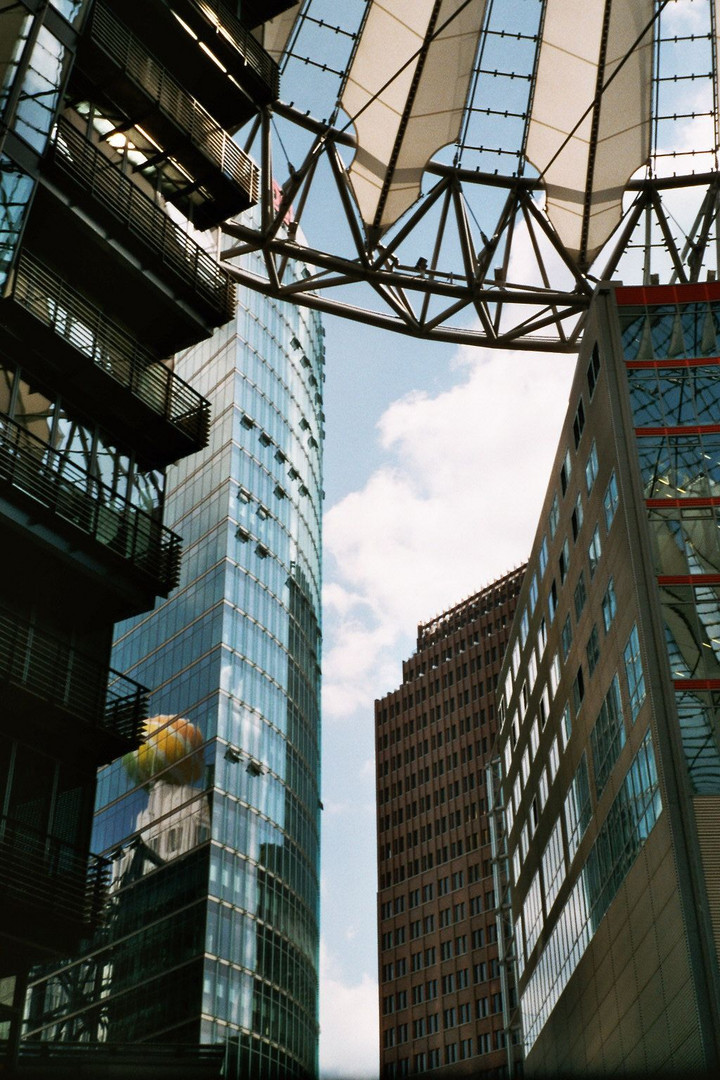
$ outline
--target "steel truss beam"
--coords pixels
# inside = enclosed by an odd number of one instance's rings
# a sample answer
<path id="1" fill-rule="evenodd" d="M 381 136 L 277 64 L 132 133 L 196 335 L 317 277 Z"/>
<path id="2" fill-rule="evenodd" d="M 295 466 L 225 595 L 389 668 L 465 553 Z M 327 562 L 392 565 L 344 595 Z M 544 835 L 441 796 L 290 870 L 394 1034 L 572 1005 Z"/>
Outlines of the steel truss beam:
<path id="1" fill-rule="evenodd" d="M 479 173 L 431 161 L 427 169 L 426 193 L 393 229 L 376 241 L 358 215 L 344 158 L 354 147 L 352 136 L 279 103 L 263 113 L 248 142 L 259 141 L 255 156 L 262 162 L 261 203 L 256 226 L 246 220 L 225 223 L 222 230 L 231 242 L 221 254 L 235 280 L 264 294 L 418 338 L 496 348 L 568 352 L 577 349 L 589 300 L 598 281 L 613 278 L 630 248 L 644 212 L 653 241 L 633 245 L 645 248 L 644 277 L 650 281 L 653 259 L 668 267 L 662 277 L 676 282 L 695 281 L 718 245 L 718 173 L 638 180 L 629 185 L 624 217 L 603 253 L 603 270 L 582 272 L 565 250 L 543 211 L 541 183 L 531 178 Z M 273 134 L 276 117 L 294 126 L 309 143 L 300 167 L 290 167 L 282 188 L 273 182 Z M 331 251 L 315 247 L 304 238 L 301 226 L 319 200 L 324 217 L 337 222 L 337 245 Z M 698 207 L 692 224 L 685 232 L 665 209 L 664 197 L 677 189 L 691 189 Z M 238 256 L 262 252 L 264 274 L 239 265 Z M 299 263 L 305 268 L 300 279 L 288 266 Z"/>

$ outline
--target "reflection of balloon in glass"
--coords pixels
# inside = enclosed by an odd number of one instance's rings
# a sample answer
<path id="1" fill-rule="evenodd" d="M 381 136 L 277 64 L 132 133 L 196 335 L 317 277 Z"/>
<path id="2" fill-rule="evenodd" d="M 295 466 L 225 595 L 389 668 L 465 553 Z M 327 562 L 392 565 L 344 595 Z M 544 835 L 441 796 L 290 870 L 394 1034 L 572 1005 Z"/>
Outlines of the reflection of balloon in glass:
<path id="1" fill-rule="evenodd" d="M 146 740 L 138 749 L 126 755 L 123 760 L 128 775 L 135 783 L 147 783 L 159 777 L 167 784 L 191 784 L 201 779 L 203 772 L 203 760 L 201 755 L 192 753 L 202 746 L 203 738 L 198 728 L 185 718 L 168 715 L 160 715 L 148 719 L 146 723 Z"/>

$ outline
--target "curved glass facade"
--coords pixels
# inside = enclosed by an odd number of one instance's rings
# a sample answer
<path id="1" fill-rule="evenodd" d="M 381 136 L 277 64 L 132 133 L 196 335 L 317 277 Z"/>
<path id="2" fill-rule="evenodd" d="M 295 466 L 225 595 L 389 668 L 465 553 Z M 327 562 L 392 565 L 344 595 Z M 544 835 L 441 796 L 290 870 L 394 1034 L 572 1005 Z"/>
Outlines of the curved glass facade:
<path id="1" fill-rule="evenodd" d="M 33 985 L 29 1000 L 29 1036 L 51 1039 L 227 1043 L 230 1077 L 313 1077 L 317 1072 L 320 657 L 323 330 L 318 316 L 240 289 L 236 320 L 177 359 L 176 371 L 211 400 L 213 420 L 208 449 L 167 470 L 166 522 L 184 538 L 182 584 L 155 612 L 120 626 L 112 664 L 151 688 L 149 736 L 144 747 L 100 772 L 93 846 L 113 858 L 113 900 L 108 927 L 83 958 Z"/>

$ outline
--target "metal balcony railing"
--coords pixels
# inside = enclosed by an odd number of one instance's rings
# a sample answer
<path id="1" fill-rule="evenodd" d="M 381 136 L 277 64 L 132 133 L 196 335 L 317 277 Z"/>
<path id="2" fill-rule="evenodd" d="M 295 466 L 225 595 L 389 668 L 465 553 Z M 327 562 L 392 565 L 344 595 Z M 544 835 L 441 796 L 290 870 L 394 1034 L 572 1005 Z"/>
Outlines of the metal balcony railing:
<path id="1" fill-rule="evenodd" d="M 89 35 L 95 44 L 144 91 L 162 113 L 173 121 L 185 132 L 193 144 L 214 166 L 238 185 L 247 196 L 250 203 L 257 203 L 259 196 L 259 175 L 257 167 L 207 111 L 186 91 L 133 34 L 102 5 L 95 6 Z"/>
<path id="2" fill-rule="evenodd" d="M 269 89 L 273 100 L 279 95 L 279 67 L 249 30 L 245 28 L 223 0 L 191 0 L 191 5 L 197 9 L 212 26 L 221 32 L 225 40 L 230 41 L 241 55 L 243 61 Z"/>
<path id="3" fill-rule="evenodd" d="M 101 923 L 109 887 L 110 861 L 98 856 L 86 855 L 60 839 L 40 832 L 8 816 L 1 816 L 0 824 L 0 908 L 9 901 L 34 912 L 40 907 L 39 919 L 50 914 L 76 924 L 85 931 Z"/>
<path id="4" fill-rule="evenodd" d="M 55 164 L 101 206 L 103 210 L 118 222 L 200 299 L 210 306 L 223 322 L 234 316 L 235 288 L 227 274 L 209 254 L 205 251 L 103 153 L 65 118 L 61 117 L 51 137 L 49 151 Z"/>
<path id="5" fill-rule="evenodd" d="M 179 430 L 192 442 L 195 449 L 203 448 L 208 440 L 210 417 L 209 402 L 116 324 L 108 316 L 69 285 L 63 278 L 23 251 L 19 258 L 10 293 L 11 298 L 152 410 Z"/>
<path id="6" fill-rule="evenodd" d="M 142 740 L 147 712 L 147 689 L 131 679 L 108 668 L 78 651 L 72 644 L 48 633 L 4 608 L 0 608 L 0 679 L 24 688 L 43 701 L 61 708 L 84 724 L 111 733 L 135 747 Z"/>
<path id="7" fill-rule="evenodd" d="M 144 512 L 11 419 L 0 414 L 0 488 L 9 487 L 23 493 L 59 519 L 68 523 L 151 578 L 157 591 L 163 596 L 178 584 L 181 539 Z"/>

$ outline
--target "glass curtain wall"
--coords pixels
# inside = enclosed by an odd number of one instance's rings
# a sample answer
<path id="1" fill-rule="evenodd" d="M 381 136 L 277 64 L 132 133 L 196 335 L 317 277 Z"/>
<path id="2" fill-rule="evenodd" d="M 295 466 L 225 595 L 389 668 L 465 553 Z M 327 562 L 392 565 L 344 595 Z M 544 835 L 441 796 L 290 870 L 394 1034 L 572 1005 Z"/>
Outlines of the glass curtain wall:
<path id="1" fill-rule="evenodd" d="M 168 469 L 165 519 L 185 540 L 181 585 L 156 611 L 119 627 L 112 663 L 152 689 L 147 742 L 138 750 L 100 772 L 93 846 L 113 858 L 112 908 L 107 926 L 82 957 L 36 979 L 29 998 L 28 1037 L 49 1039 L 226 1043 L 229 1077 L 313 1077 L 317 1072 L 318 859 L 319 855 L 319 744 L 323 331 L 318 316 L 241 289 L 235 321 L 177 359 L 176 371 L 211 401 L 213 420 L 208 448 Z"/>

